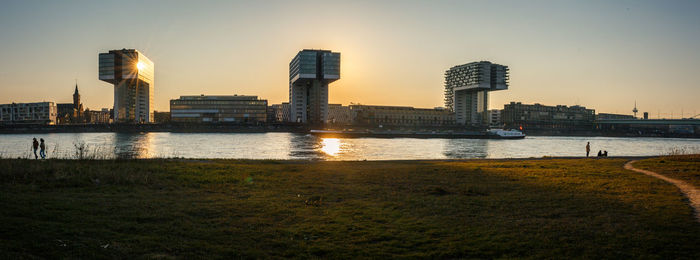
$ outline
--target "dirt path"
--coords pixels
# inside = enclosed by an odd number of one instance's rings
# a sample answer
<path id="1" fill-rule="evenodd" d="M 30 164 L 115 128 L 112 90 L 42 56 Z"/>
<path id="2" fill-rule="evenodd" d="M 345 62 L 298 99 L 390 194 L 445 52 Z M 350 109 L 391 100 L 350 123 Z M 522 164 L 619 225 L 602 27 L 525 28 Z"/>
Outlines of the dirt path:
<path id="1" fill-rule="evenodd" d="M 700 191 L 693 186 L 683 181 L 667 177 L 663 175 L 650 171 L 635 168 L 631 165 L 637 160 L 633 160 L 628 162 L 624 166 L 624 168 L 630 170 L 645 174 L 665 181 L 670 183 L 674 185 L 679 188 L 684 195 L 688 198 L 690 202 L 690 206 L 694 209 L 696 220 L 700 223 Z"/>

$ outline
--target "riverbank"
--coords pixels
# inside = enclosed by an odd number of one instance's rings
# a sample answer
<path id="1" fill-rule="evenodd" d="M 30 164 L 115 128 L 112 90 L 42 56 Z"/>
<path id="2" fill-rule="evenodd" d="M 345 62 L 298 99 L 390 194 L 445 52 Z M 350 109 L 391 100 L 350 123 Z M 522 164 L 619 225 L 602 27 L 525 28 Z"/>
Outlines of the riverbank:
<path id="1" fill-rule="evenodd" d="M 0 233 L 0 258 L 118 258 L 305 257 L 377 257 L 503 258 L 522 257 L 549 258 L 700 258 L 700 225 L 694 220 L 692 210 L 674 186 L 654 178 L 622 169 L 627 159 L 610 158 L 606 159 L 570 159 L 342 162 L 156 159 L 150 160 L 46 160 L 0 160 Z M 641 167 L 648 163 L 663 170 L 667 164 L 696 170 L 700 157 L 696 155 L 645 159 L 635 164 Z"/>
<path id="2" fill-rule="evenodd" d="M 33 125 L 29 124 L 7 125 L 0 125 L 0 134 L 51 133 L 103 133 L 107 132 L 126 133 L 166 132 L 175 133 L 266 133 L 271 132 L 308 133 L 313 129 L 306 125 L 293 123 L 265 124 L 260 125 L 231 123 L 203 124 L 173 123 L 160 123 L 158 124 L 86 124 L 64 125 Z M 328 128 L 337 130 L 348 129 L 353 129 L 353 132 L 372 132 L 383 133 L 379 135 L 367 135 L 372 137 L 395 138 L 409 137 L 414 138 L 483 138 L 486 128 L 466 128 L 457 126 L 439 127 L 388 127 L 384 128 L 353 126 L 337 126 Z M 527 129 L 523 132 L 529 136 L 566 136 L 589 137 L 653 137 L 676 138 L 700 138 L 700 132 L 692 133 L 648 132 L 625 131 L 621 132 L 596 130 L 545 130 Z"/>

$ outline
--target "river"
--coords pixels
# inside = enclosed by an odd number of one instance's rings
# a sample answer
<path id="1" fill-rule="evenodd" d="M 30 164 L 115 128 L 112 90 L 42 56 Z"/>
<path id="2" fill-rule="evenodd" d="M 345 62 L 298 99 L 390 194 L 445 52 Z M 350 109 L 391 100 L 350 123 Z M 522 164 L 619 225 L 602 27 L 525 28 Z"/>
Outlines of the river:
<path id="1" fill-rule="evenodd" d="M 133 158 L 169 158 L 173 157 L 196 158 L 276 159 L 347 160 L 441 159 L 492 158 L 522 158 L 552 156 L 585 156 L 585 142 L 591 142 L 591 155 L 597 154 L 598 150 L 607 150 L 610 156 L 641 156 L 662 155 L 672 153 L 700 153 L 700 139 L 666 138 L 575 137 L 530 136 L 520 140 L 467 139 L 364 138 L 322 138 L 310 135 L 290 133 L 172 133 L 153 132 L 140 134 L 128 133 L 59 133 L 37 134 L 0 134 L 0 158 L 32 158 L 31 141 L 33 137 L 46 139 L 48 158 L 77 158 L 82 149 L 82 157 L 103 159 L 120 157 Z"/>

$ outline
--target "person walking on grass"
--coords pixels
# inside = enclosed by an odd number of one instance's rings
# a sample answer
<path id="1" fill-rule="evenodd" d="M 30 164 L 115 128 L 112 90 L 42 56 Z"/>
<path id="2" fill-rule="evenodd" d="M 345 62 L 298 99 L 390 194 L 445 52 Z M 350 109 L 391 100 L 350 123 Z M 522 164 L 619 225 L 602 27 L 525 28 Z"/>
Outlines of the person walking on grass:
<path id="1" fill-rule="evenodd" d="M 37 138 L 33 138 L 32 146 L 33 152 L 35 156 L 35 159 L 38 159 L 37 150 L 39 146 L 39 142 L 35 139 Z"/>
<path id="2" fill-rule="evenodd" d="M 40 155 L 42 159 L 45 159 L 46 157 L 46 151 L 45 153 L 46 146 L 43 138 L 40 138 Z"/>
<path id="3" fill-rule="evenodd" d="M 587 142 L 586 149 L 586 157 L 589 157 L 590 149 L 590 142 Z"/>

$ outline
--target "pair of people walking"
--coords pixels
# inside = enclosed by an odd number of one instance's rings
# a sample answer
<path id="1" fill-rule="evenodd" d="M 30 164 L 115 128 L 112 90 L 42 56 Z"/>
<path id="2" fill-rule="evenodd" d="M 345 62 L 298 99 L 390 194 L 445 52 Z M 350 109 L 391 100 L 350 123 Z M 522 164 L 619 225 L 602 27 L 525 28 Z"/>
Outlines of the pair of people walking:
<path id="1" fill-rule="evenodd" d="M 46 146 L 45 142 L 43 138 L 40 138 L 40 142 L 38 142 L 36 138 L 33 138 L 32 147 L 35 158 L 36 160 L 40 155 L 42 159 L 45 159 L 46 157 Z M 40 149 L 39 155 L 37 155 L 37 150 Z"/>

